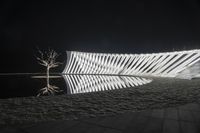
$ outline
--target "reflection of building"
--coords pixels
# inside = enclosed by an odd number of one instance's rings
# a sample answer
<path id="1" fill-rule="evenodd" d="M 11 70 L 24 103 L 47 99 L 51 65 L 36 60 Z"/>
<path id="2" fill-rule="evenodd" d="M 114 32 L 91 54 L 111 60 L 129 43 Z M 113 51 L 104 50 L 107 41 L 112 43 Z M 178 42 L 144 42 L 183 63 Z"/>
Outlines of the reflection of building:
<path id="1" fill-rule="evenodd" d="M 200 50 L 188 50 L 190 51 L 168 52 L 163 53 L 141 54 L 111 54 L 95 53 L 79 52 L 71 51 L 67 51 L 67 56 L 68 58 L 66 66 L 63 72 L 63 74 L 99 74 L 128 75 L 148 76 L 171 77 L 176 77 L 176 76 L 181 74 L 181 72 L 192 66 L 199 61 L 200 61 Z M 177 76 L 180 77 L 182 76 Z"/>
<path id="2" fill-rule="evenodd" d="M 133 87 L 146 84 L 151 82 L 152 80 L 150 79 L 138 77 L 120 76 L 114 76 L 96 75 L 63 75 L 69 91 L 68 93 L 73 94 L 81 93 L 94 92 L 101 91 L 118 89 L 130 87 Z"/>

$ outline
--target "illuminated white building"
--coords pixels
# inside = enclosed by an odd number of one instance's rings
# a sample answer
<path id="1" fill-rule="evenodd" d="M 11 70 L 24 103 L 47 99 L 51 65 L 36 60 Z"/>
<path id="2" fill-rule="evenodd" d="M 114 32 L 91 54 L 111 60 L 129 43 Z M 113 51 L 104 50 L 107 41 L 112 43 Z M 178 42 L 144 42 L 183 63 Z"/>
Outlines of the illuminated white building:
<path id="1" fill-rule="evenodd" d="M 79 74 L 112 75 L 118 75 L 145 76 L 168 77 L 175 77 L 182 78 L 187 73 L 190 78 L 198 76 L 200 71 L 199 63 L 200 59 L 200 50 L 187 50 L 189 51 L 184 51 L 166 52 L 162 53 L 142 54 L 121 54 L 99 53 L 78 52 L 74 51 L 67 51 L 67 63 L 65 68 L 62 74 Z M 195 66 L 195 68 L 192 67 Z"/>

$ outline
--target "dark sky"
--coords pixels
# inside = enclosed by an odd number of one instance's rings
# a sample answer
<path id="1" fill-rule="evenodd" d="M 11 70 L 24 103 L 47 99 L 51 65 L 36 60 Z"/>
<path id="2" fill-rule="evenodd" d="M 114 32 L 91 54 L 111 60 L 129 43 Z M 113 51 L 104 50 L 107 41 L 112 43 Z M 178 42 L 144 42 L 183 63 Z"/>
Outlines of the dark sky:
<path id="1" fill-rule="evenodd" d="M 97 0 L 85 1 L 85 0 L 69 2 L 67 0 L 64 2 L 52 1 L 39 1 L 39 2 L 28 0 L 6 0 L 0 2 L 0 22 L 1 26 L 0 31 L 0 48 L 1 62 L 0 73 L 7 72 L 35 72 L 43 70 L 36 62 L 34 55 L 36 52 L 36 46 L 43 50 L 50 47 L 61 53 L 60 61 L 66 60 L 65 50 L 72 50 L 96 52 L 131 53 L 145 53 L 165 51 L 200 48 L 200 3 L 196 0 L 179 0 L 181 1 L 169 0 L 142 0 L 134 1 L 132 0 L 128 2 L 124 0 L 119 1 Z M 64 65 L 57 69 L 58 71 L 62 71 Z"/>

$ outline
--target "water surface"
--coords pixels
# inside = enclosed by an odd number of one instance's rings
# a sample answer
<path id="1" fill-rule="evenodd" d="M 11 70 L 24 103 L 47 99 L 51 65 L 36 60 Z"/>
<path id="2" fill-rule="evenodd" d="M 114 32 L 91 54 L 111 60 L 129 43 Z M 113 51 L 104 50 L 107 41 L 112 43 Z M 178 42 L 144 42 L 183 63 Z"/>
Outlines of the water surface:
<path id="1" fill-rule="evenodd" d="M 0 99 L 7 98 L 18 97 L 39 96 L 51 95 L 68 94 L 89 93 L 93 92 L 104 91 L 112 90 L 113 91 L 116 89 L 126 89 L 126 88 L 138 86 L 150 83 L 153 80 L 151 79 L 144 78 L 140 77 L 120 76 L 114 76 L 92 75 L 55 75 L 50 77 L 49 79 L 49 83 L 47 82 L 47 78 L 43 75 L 23 74 L 17 74 L 19 75 L 14 74 L 14 75 L 0 75 L 1 87 Z"/>

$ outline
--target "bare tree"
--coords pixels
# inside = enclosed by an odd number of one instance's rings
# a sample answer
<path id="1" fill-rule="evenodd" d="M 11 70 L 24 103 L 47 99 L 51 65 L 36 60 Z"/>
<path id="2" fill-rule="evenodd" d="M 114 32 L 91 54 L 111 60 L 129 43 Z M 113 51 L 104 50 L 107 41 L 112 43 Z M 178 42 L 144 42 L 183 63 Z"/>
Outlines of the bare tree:
<path id="1" fill-rule="evenodd" d="M 58 58 L 59 54 L 55 51 L 54 50 L 49 48 L 48 51 L 42 52 L 42 51 L 38 49 L 39 55 L 39 56 L 35 58 L 37 59 L 39 64 L 46 67 L 47 71 L 46 70 L 47 74 L 47 77 L 49 77 L 49 70 L 52 68 L 58 67 L 61 63 L 62 64 L 61 62 L 57 62 L 56 59 Z"/>
<path id="2" fill-rule="evenodd" d="M 47 85 L 46 87 L 41 89 L 40 94 L 39 92 L 38 96 L 42 94 L 55 94 L 53 93 L 58 92 L 58 87 L 50 85 L 49 80 L 49 72 L 51 68 L 53 68 L 57 67 L 61 64 L 62 64 L 61 62 L 57 62 L 56 59 L 58 58 L 59 54 L 54 50 L 49 48 L 48 51 L 42 52 L 42 51 L 38 49 L 39 54 L 40 55 L 35 58 L 37 59 L 39 64 L 46 67 L 46 71 Z"/>

